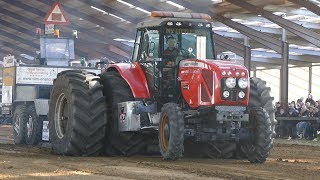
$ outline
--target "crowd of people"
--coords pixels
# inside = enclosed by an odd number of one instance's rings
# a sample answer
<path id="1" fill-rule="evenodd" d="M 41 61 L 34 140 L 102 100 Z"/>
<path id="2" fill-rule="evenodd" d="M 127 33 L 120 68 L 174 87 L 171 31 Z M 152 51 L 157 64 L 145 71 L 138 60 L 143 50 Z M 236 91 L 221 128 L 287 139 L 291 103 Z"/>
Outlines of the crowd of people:
<path id="1" fill-rule="evenodd" d="M 319 128 L 317 123 L 314 121 L 307 121 L 302 119 L 305 117 L 315 117 L 320 118 L 320 100 L 316 101 L 314 100 L 312 95 L 310 93 L 304 101 L 304 98 L 300 98 L 296 101 L 293 101 L 288 104 L 288 106 L 284 106 L 279 102 L 276 103 L 276 108 L 275 117 L 302 117 L 301 120 L 279 121 L 276 129 L 277 137 L 286 138 L 297 138 L 312 139 L 317 138 L 317 132 Z"/>

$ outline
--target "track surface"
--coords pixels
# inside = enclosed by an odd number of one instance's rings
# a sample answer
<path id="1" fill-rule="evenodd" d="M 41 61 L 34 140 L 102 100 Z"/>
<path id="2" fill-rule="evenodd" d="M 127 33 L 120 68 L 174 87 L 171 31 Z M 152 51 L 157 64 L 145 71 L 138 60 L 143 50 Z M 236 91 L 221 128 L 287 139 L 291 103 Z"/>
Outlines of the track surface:
<path id="1" fill-rule="evenodd" d="M 0 129 L 0 179 L 46 179 L 50 176 L 50 179 L 154 179 L 158 178 L 165 179 L 320 179 L 320 149 L 319 142 L 308 141 L 308 143 L 319 146 L 301 145 L 295 143 L 304 143 L 304 141 L 297 141 L 278 140 L 269 157 L 266 163 L 262 164 L 251 164 L 245 160 L 200 159 L 190 158 L 186 157 L 178 161 L 163 161 L 160 156 L 109 157 L 68 157 L 53 155 L 50 149 L 46 148 L 22 146 L 17 146 L 12 144 L 12 138 L 10 126 L 2 126 Z"/>

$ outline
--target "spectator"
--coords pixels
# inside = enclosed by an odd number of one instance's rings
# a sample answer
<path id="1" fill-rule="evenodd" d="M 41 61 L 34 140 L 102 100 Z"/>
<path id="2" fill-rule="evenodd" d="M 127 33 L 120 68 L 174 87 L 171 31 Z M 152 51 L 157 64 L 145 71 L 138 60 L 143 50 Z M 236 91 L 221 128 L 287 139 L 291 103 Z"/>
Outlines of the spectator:
<path id="1" fill-rule="evenodd" d="M 276 109 L 275 116 L 279 116 L 280 114 L 280 110 L 281 106 L 280 102 L 276 102 L 275 107 L 276 105 Z"/>
<path id="2" fill-rule="evenodd" d="M 320 109 L 320 105 L 319 100 L 315 102 L 315 107 L 319 109 Z"/>
<path id="3" fill-rule="evenodd" d="M 300 104 L 300 106 L 303 102 L 304 98 L 302 97 L 301 97 L 297 100 L 297 104 Z"/>
<path id="4" fill-rule="evenodd" d="M 299 116 L 299 112 L 293 107 L 290 106 L 288 112 L 288 116 L 291 117 L 298 117 Z"/>
<path id="5" fill-rule="evenodd" d="M 313 139 L 313 130 L 312 126 L 310 122 L 301 121 L 296 124 L 297 136 L 301 138 L 299 139 Z"/>
<path id="6" fill-rule="evenodd" d="M 301 108 L 301 110 L 299 116 L 304 117 L 309 117 L 309 111 L 307 107 L 305 106 L 307 105 L 303 105 Z"/>
<path id="7" fill-rule="evenodd" d="M 319 129 L 320 128 L 319 123 L 312 123 L 313 134 L 313 138 L 317 139 L 319 137 L 317 136 L 318 134 L 317 135 Z"/>
<path id="8" fill-rule="evenodd" d="M 295 101 L 291 101 L 291 104 L 290 102 L 289 107 L 291 107 L 295 109 L 296 109 L 296 105 Z"/>
<path id="9" fill-rule="evenodd" d="M 296 104 L 296 108 L 299 112 L 300 114 L 301 108 L 304 104 L 303 102 L 303 98 L 302 97 L 298 99 Z"/>
<path id="10" fill-rule="evenodd" d="M 284 124 L 284 129 L 285 131 L 288 135 L 289 136 L 293 139 L 297 137 L 296 132 L 296 127 L 295 127 L 297 123 L 297 121 L 293 120 L 289 121 L 285 121 Z M 287 116 L 290 117 L 297 117 L 299 116 L 299 112 L 294 108 L 293 107 L 289 107 Z"/>
<path id="11" fill-rule="evenodd" d="M 313 117 L 318 117 L 319 119 L 320 115 L 320 112 L 318 108 L 316 106 L 313 110 Z"/>
<path id="12" fill-rule="evenodd" d="M 279 124 L 280 132 L 280 137 L 284 138 L 288 138 L 290 135 L 291 130 L 289 130 L 291 122 L 290 124 L 290 121 L 287 121 L 283 120 L 285 121 L 280 121 L 280 126 Z M 277 117 L 286 117 L 289 115 L 285 112 L 284 108 L 280 107 L 279 109 L 279 113 Z"/>
<path id="13" fill-rule="evenodd" d="M 309 102 L 306 102 L 305 105 L 307 109 L 310 109 L 311 105 L 312 106 L 315 106 L 310 104 L 312 103 Z"/>
<path id="14" fill-rule="evenodd" d="M 278 118 L 279 117 L 286 117 L 287 115 L 287 113 L 286 113 L 284 108 L 281 107 L 279 110 Z"/>
<path id="15" fill-rule="evenodd" d="M 315 100 L 314 102 L 313 97 L 311 93 L 308 95 L 308 97 L 305 102 L 305 103 L 309 102 L 311 105 L 315 105 Z"/>

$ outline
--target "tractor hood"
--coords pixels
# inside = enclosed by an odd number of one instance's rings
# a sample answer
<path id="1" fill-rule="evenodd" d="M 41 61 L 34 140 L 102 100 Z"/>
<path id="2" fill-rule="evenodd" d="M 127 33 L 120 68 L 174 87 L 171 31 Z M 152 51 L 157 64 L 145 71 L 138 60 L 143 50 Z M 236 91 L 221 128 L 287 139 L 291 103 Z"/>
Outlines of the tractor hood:
<path id="1" fill-rule="evenodd" d="M 200 106 L 228 105 L 239 106 L 248 106 L 249 89 L 249 79 L 248 70 L 242 65 L 234 62 L 217 60 L 205 60 L 191 59 L 187 59 L 183 60 L 179 63 L 179 70 L 178 79 L 181 83 L 182 93 L 186 101 L 191 107 L 196 108 Z M 231 79 L 236 82 L 235 87 L 229 88 L 226 85 L 226 79 Z M 248 87 L 241 89 L 239 83 L 240 80 L 242 85 L 245 80 Z M 229 97 L 224 97 L 222 93 L 229 93 Z"/>
<path id="2" fill-rule="evenodd" d="M 180 63 L 180 67 L 184 67 L 189 65 L 191 67 L 196 64 L 199 66 L 207 67 L 214 68 L 218 70 L 234 70 L 232 69 L 241 70 L 246 70 L 246 67 L 238 63 L 229 61 L 215 60 L 207 60 L 189 59 L 185 59 L 187 60 L 182 60 Z"/>
<path id="3" fill-rule="evenodd" d="M 209 64 L 214 65 L 222 69 L 230 69 L 231 67 L 239 69 L 247 69 L 244 66 L 238 63 L 229 61 L 215 60 L 206 60 L 205 62 Z"/>

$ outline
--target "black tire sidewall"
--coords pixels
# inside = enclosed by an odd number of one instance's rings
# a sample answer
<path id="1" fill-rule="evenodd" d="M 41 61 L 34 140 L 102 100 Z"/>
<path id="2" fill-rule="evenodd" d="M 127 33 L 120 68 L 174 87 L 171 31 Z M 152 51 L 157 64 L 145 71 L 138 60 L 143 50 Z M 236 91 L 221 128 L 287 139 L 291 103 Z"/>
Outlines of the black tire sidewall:
<path id="1" fill-rule="evenodd" d="M 252 163 L 261 163 L 265 162 L 272 148 L 273 140 L 272 135 L 271 122 L 268 113 L 262 108 L 252 108 L 250 112 L 250 116 L 251 136 L 251 140 L 249 144 L 254 146 L 254 151 L 251 151 L 247 149 L 245 150 L 249 161 Z"/>
<path id="2" fill-rule="evenodd" d="M 274 98 L 270 96 L 270 88 L 269 88 L 264 84 L 267 83 L 259 78 L 251 78 L 250 81 L 250 88 L 249 107 L 249 111 L 250 109 L 251 108 L 260 107 L 264 108 L 267 112 L 271 121 L 273 127 L 273 131 L 277 122 L 275 118 L 275 109 L 273 101 Z"/>
<path id="3" fill-rule="evenodd" d="M 40 142 L 42 135 L 42 121 L 41 121 L 36 113 L 36 110 L 34 105 L 32 104 L 28 106 L 28 119 L 30 115 L 32 119 L 32 127 L 31 134 L 29 137 L 28 134 L 29 129 L 27 127 L 26 140 L 26 144 L 31 145 L 35 145 Z M 29 119 L 28 120 L 29 122 Z"/>
<path id="4" fill-rule="evenodd" d="M 173 103 L 167 103 L 162 107 L 162 111 L 160 117 L 160 125 L 163 118 L 163 116 L 167 116 L 168 118 L 169 127 L 170 131 L 168 148 L 166 149 L 162 147 L 161 136 L 161 132 L 163 132 L 161 125 L 159 128 L 159 133 L 158 135 L 160 152 L 165 160 L 174 160 L 178 159 L 182 157 L 184 152 L 184 122 L 183 115 L 178 105 Z"/>
<path id="5" fill-rule="evenodd" d="M 57 154 L 77 156 L 96 156 L 101 154 L 104 148 L 105 134 L 107 119 L 107 110 L 105 104 L 105 99 L 102 92 L 103 87 L 99 82 L 99 77 L 92 73 L 80 70 L 69 70 L 59 73 L 57 78 L 54 82 L 49 107 L 49 131 L 50 135 L 49 138 L 53 148 L 53 152 Z M 64 124 L 59 124 L 64 126 L 63 132 L 56 131 L 62 127 L 56 127 L 58 119 L 64 116 L 66 116 Z M 62 108 L 60 113 L 65 113 L 63 114 L 57 115 L 57 101 Z M 64 108 L 60 101 L 61 101 L 65 99 L 67 101 Z M 61 97 L 62 94 L 65 97 Z"/>
<path id="6" fill-rule="evenodd" d="M 27 109 L 26 105 L 22 104 L 18 105 L 16 105 L 13 116 L 13 133 L 14 143 L 17 144 L 25 144 L 26 140 L 27 122 L 28 120 Z M 18 126 L 19 126 L 19 128 L 18 133 L 15 128 L 16 122 L 18 119 L 19 118 L 20 118 Z"/>
<path id="7" fill-rule="evenodd" d="M 71 136 L 73 119 L 70 115 L 71 110 L 72 108 L 69 103 L 67 105 L 69 109 L 69 117 L 66 128 L 64 136 L 61 138 L 57 135 L 57 130 L 55 124 L 55 108 L 49 108 L 49 117 L 48 115 L 49 121 L 49 139 L 53 146 L 52 146 L 54 151 L 58 154 L 64 154 L 67 152 L 64 150 L 68 149 L 65 147 L 68 146 L 70 141 Z M 71 102 L 71 95 L 68 89 L 69 89 L 67 85 L 68 84 L 67 79 L 63 77 L 65 76 L 61 76 L 55 80 L 56 82 L 50 98 L 50 103 L 49 107 L 56 107 L 56 105 L 58 98 L 62 93 L 64 94 L 66 99 L 67 99 L 67 102 Z"/>
<path id="8" fill-rule="evenodd" d="M 102 74 L 102 83 L 104 87 L 103 93 L 106 98 L 106 102 L 108 111 L 108 120 L 106 136 L 108 140 L 107 145 L 106 153 L 109 155 L 126 155 L 126 152 L 122 148 L 122 147 L 131 143 L 126 142 L 130 136 L 135 133 L 129 132 L 119 132 L 118 117 L 118 103 L 129 101 L 135 101 L 129 85 L 127 83 L 117 72 L 109 71 L 111 72 L 106 72 Z"/>

